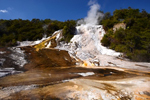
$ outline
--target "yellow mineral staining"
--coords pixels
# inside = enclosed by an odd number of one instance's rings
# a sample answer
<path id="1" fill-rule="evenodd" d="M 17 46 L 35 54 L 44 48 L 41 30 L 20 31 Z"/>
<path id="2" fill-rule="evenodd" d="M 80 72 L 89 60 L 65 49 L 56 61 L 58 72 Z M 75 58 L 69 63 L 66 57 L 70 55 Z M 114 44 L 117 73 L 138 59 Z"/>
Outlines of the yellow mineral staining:
<path id="1" fill-rule="evenodd" d="M 91 65 L 91 66 L 95 66 L 92 62 Z"/>
<path id="2" fill-rule="evenodd" d="M 34 46 L 34 48 L 35 48 L 37 52 L 41 49 L 46 48 L 50 41 L 51 42 L 55 44 L 53 45 L 56 45 L 56 40 L 55 42 L 56 36 L 61 32 L 57 32 L 56 34 L 49 38 Z M 50 44 L 52 45 L 54 44 Z M 54 47 L 54 46 L 53 46 L 53 47 Z"/>
<path id="3" fill-rule="evenodd" d="M 82 67 L 83 65 L 83 67 L 87 67 L 87 65 L 88 65 L 86 61 L 83 61 Z"/>
<path id="4" fill-rule="evenodd" d="M 89 63 L 85 61 L 84 60 L 82 65 L 80 66 L 85 67 L 91 68 L 95 66 L 94 63 Z"/>

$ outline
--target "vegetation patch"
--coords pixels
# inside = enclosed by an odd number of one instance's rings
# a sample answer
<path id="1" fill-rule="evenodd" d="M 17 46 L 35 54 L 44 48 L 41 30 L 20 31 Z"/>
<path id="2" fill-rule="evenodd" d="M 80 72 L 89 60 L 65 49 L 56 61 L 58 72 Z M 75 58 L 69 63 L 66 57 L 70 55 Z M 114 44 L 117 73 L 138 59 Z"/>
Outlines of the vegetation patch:
<path id="1" fill-rule="evenodd" d="M 40 39 L 45 35 L 50 36 L 56 31 L 61 29 L 65 30 L 63 31 L 64 37 L 64 41 L 68 42 L 73 36 L 76 24 L 76 21 L 74 20 L 70 20 L 63 22 L 60 21 L 47 19 L 43 20 L 38 19 L 26 20 L 18 19 L 10 20 L 6 20 L 0 19 L 0 47 L 11 46 L 15 46 L 17 45 L 17 41 L 26 41 L 26 40 L 30 41 L 34 41 Z"/>
<path id="2" fill-rule="evenodd" d="M 115 10 L 112 16 L 107 17 L 102 20 L 102 24 L 103 24 L 106 31 L 107 31 L 107 35 L 106 33 L 101 41 L 103 45 L 112 49 L 119 52 L 123 52 L 125 56 L 126 56 L 132 60 L 135 61 L 139 61 L 150 62 L 150 14 L 148 13 L 144 10 L 140 11 L 139 9 L 133 9 L 129 7 L 128 9 Z M 125 23 L 126 25 L 126 29 L 122 28 L 121 27 L 114 31 L 113 30 L 113 26 L 117 24 L 118 23 Z"/>

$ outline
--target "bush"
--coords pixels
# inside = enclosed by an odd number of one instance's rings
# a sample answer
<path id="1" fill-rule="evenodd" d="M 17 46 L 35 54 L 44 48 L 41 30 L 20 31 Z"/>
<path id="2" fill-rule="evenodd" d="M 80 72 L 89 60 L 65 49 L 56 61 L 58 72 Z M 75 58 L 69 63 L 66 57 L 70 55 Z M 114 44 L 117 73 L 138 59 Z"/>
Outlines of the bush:
<path id="1" fill-rule="evenodd" d="M 74 35 L 76 31 L 76 27 L 75 29 L 76 23 L 73 21 L 68 21 L 64 24 L 66 24 L 63 29 L 63 31 L 64 41 L 68 43 L 69 41 L 70 43 L 70 41 Z"/>
<path id="2" fill-rule="evenodd" d="M 113 31 L 111 30 L 112 29 L 108 30 L 107 34 L 105 34 L 101 41 L 102 45 L 105 45 L 103 46 L 109 47 L 110 45 L 111 44 Z"/>
<path id="3" fill-rule="evenodd" d="M 150 54 L 146 52 L 148 51 L 145 50 L 135 50 L 133 54 L 132 54 L 130 58 L 134 61 L 138 61 L 143 62 L 143 61 L 150 62 Z"/>

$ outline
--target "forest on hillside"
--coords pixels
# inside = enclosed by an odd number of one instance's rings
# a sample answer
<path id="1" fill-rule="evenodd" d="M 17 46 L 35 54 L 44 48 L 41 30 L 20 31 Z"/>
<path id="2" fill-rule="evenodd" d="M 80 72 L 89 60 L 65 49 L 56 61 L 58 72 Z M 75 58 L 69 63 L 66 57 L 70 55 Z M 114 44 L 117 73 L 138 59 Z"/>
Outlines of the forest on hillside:
<path id="1" fill-rule="evenodd" d="M 0 22 L 0 47 L 9 46 L 15 46 L 17 45 L 17 41 L 26 41 L 26 40 L 30 41 L 34 41 L 38 39 L 41 39 L 44 35 L 51 36 L 53 33 L 54 32 L 58 30 L 63 29 L 64 41 L 69 42 L 70 38 L 72 38 L 75 32 L 76 21 L 72 20 L 70 20 L 63 22 L 60 21 L 47 19 L 43 20 L 38 19 L 26 20 L 19 19 L 11 20 L 5 20 L 1 19 Z"/>
<path id="2" fill-rule="evenodd" d="M 103 24 L 104 28 L 107 33 L 103 38 L 101 42 L 103 43 L 101 44 L 112 49 L 119 52 L 123 52 L 125 56 L 129 58 L 134 61 L 143 61 L 150 62 L 150 14 L 148 13 L 144 10 L 140 11 L 139 9 L 133 9 L 129 7 L 128 9 L 124 9 L 116 10 L 113 12 L 113 16 L 110 15 L 110 13 L 106 13 L 104 18 L 101 23 Z M 121 28 L 114 32 L 113 30 L 113 26 L 118 23 L 122 23 L 126 24 L 126 29 Z"/>
<path id="3" fill-rule="evenodd" d="M 104 16 L 102 20 L 99 20 L 99 24 L 103 25 L 106 32 L 102 40 L 102 45 L 115 50 L 115 51 L 122 52 L 124 53 L 124 57 L 126 57 L 134 61 L 143 61 L 150 62 L 150 14 L 148 13 L 144 10 L 140 11 L 139 9 L 133 9 L 130 7 L 126 9 L 115 10 L 112 16 L 110 12 L 108 12 L 104 13 Z M 68 20 L 64 22 L 59 21 L 55 20 L 46 19 L 44 20 L 37 19 L 27 20 L 18 19 L 10 20 L 6 20 L 0 19 L 0 47 L 11 46 L 15 46 L 17 45 L 17 41 L 27 41 L 25 40 L 33 41 L 39 39 L 41 39 L 44 35 L 51 36 L 54 32 L 58 30 L 63 29 L 63 34 L 64 38 L 61 40 L 64 41 L 69 42 L 70 40 L 73 36 L 76 30 L 76 24 L 77 20 Z M 126 24 L 126 29 L 121 28 L 115 31 L 113 31 L 113 26 L 118 23 L 122 23 Z"/>

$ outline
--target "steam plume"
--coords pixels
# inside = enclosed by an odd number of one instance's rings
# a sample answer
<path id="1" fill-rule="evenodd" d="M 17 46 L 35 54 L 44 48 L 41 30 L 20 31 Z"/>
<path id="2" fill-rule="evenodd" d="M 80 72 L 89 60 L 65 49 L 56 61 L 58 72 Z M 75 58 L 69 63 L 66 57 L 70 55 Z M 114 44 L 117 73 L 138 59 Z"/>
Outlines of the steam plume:
<path id="1" fill-rule="evenodd" d="M 98 24 L 99 18 L 102 18 L 103 16 L 103 14 L 99 12 L 100 6 L 97 2 L 96 0 L 90 0 L 88 3 L 89 7 L 90 5 L 90 10 L 88 12 L 87 17 L 86 17 L 83 19 L 78 21 L 77 24 L 90 24 L 94 25 Z"/>

